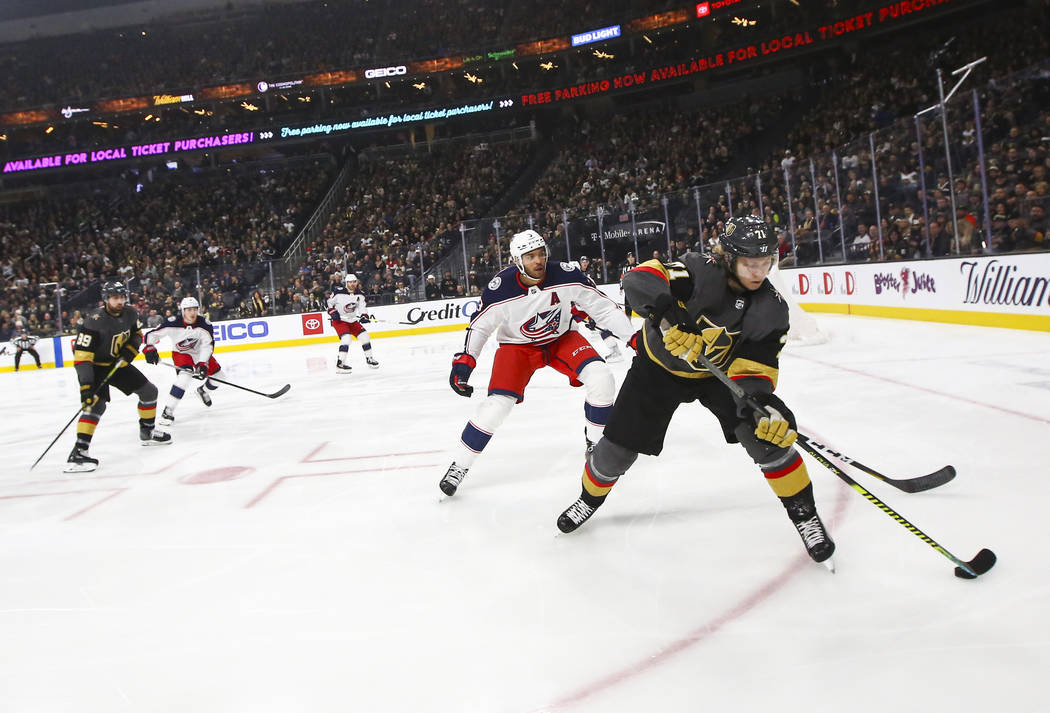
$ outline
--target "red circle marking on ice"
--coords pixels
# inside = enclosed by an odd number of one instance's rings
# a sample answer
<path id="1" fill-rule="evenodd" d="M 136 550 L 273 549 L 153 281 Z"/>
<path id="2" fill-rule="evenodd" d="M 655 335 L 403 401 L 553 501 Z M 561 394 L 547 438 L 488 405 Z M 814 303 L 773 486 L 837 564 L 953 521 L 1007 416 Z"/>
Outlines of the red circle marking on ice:
<path id="1" fill-rule="evenodd" d="M 183 484 L 207 484 L 232 480 L 240 478 L 256 470 L 252 467 L 234 466 L 206 470 L 180 477 L 177 481 Z"/>

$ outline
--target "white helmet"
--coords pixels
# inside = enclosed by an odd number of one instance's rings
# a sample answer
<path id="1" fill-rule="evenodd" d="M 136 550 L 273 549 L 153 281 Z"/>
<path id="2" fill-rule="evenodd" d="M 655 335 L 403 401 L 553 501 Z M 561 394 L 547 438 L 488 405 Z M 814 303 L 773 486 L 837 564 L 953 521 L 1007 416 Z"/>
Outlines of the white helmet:
<path id="1" fill-rule="evenodd" d="M 344 279 L 344 283 L 356 282 L 359 280 L 354 273 L 348 273 Z"/>
<path id="2" fill-rule="evenodd" d="M 200 305 L 197 299 L 191 296 L 189 296 L 182 299 L 179 306 L 180 311 L 191 308 L 198 308 L 199 310 Z"/>
<path id="3" fill-rule="evenodd" d="M 537 249 L 543 248 L 546 254 L 549 258 L 549 249 L 543 237 L 537 231 L 530 229 L 526 230 L 515 234 L 511 239 L 509 249 L 512 260 L 521 272 L 530 278 L 523 268 L 522 259 L 522 255 Z"/>

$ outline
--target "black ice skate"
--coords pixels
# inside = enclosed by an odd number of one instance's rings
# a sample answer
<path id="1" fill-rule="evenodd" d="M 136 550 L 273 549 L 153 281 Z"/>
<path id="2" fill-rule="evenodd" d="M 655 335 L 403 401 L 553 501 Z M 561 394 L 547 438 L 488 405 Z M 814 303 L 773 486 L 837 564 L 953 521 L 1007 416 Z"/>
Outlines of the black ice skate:
<path id="1" fill-rule="evenodd" d="M 96 470 L 99 465 L 99 460 L 89 456 L 87 447 L 76 443 L 67 460 L 67 464 L 63 471 L 67 473 L 82 472 L 90 472 Z"/>
<path id="2" fill-rule="evenodd" d="M 144 426 L 140 424 L 140 442 L 142 446 L 166 445 L 172 443 L 172 438 L 170 434 L 156 430 L 149 426 Z"/>
<path id="3" fill-rule="evenodd" d="M 461 467 L 453 462 L 439 483 L 439 486 L 444 495 L 451 496 L 455 494 L 459 485 L 466 477 L 468 469 Z"/>
<path id="4" fill-rule="evenodd" d="M 196 390 L 196 392 L 205 406 L 210 407 L 212 404 L 212 400 L 209 393 L 208 395 L 205 385 L 200 385 Z"/>
<path id="5" fill-rule="evenodd" d="M 831 558 L 835 550 L 835 545 L 826 530 L 817 512 L 812 499 L 812 490 L 808 488 L 795 496 L 782 500 L 792 522 L 797 530 L 811 558 L 834 572 L 834 565 Z"/>
<path id="6" fill-rule="evenodd" d="M 336 367 L 337 373 L 346 374 L 350 374 L 352 370 L 351 366 L 342 362 L 337 361 Z"/>
<path id="7" fill-rule="evenodd" d="M 574 531 L 578 528 L 596 512 L 597 507 L 594 507 L 585 502 L 581 496 L 558 517 L 557 524 L 558 529 L 564 533 L 570 533 Z"/>
<path id="8" fill-rule="evenodd" d="M 366 363 L 369 367 L 374 368 L 378 368 L 380 363 L 374 358 L 369 355 L 366 359 Z"/>

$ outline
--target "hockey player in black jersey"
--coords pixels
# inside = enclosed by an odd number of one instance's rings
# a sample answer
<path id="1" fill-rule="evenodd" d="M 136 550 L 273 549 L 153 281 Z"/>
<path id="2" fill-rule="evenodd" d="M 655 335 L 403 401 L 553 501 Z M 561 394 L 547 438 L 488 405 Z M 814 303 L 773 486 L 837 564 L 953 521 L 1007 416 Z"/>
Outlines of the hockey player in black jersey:
<path id="1" fill-rule="evenodd" d="M 138 398 L 139 438 L 143 445 L 166 444 L 172 440 L 169 434 L 154 434 L 158 388 L 130 363 L 136 358 L 142 339 L 137 311 L 126 304 L 127 290 L 123 281 L 104 282 L 102 289 L 104 306 L 88 317 L 78 329 L 73 344 L 75 369 L 79 383 L 82 412 L 78 420 L 76 441 L 64 472 L 83 472 L 96 470 L 99 460 L 89 456 L 88 451 L 94 432 L 110 398 L 110 386 L 114 386 L 126 395 L 136 394 Z M 93 396 L 95 391 L 117 361 L 123 362 L 106 384 Z"/>
<path id="2" fill-rule="evenodd" d="M 623 284 L 629 303 L 646 318 L 637 354 L 619 392 L 603 436 L 586 460 L 581 497 L 561 514 L 556 524 L 564 533 L 575 530 L 592 515 L 640 453 L 659 456 L 670 419 L 680 404 L 698 401 L 718 419 L 727 443 L 740 443 L 761 470 L 800 535 L 810 556 L 830 568 L 834 545 L 816 511 L 812 486 L 802 457 L 793 446 L 796 436 L 794 415 L 773 392 L 777 381 L 779 355 L 788 330 L 788 307 L 766 278 L 777 257 L 777 239 L 764 221 L 756 216 L 729 219 L 711 258 L 690 251 L 677 262 L 648 261 L 624 275 Z M 694 361 L 699 352 L 724 371 L 767 410 L 761 417 L 735 399 L 729 389 Z"/>

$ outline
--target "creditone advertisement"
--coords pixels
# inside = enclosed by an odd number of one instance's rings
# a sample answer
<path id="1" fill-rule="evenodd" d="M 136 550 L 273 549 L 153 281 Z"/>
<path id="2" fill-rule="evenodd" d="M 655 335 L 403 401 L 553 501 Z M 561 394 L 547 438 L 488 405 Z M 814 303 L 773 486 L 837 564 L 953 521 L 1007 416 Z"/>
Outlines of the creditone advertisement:
<path id="1" fill-rule="evenodd" d="M 792 299 L 807 311 L 837 313 L 1050 331 L 1050 253 L 964 257 L 929 260 L 780 269 Z"/>

